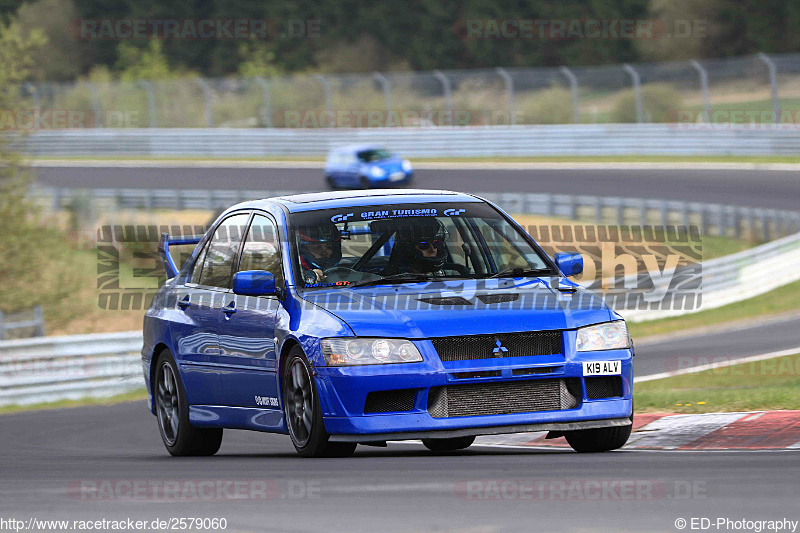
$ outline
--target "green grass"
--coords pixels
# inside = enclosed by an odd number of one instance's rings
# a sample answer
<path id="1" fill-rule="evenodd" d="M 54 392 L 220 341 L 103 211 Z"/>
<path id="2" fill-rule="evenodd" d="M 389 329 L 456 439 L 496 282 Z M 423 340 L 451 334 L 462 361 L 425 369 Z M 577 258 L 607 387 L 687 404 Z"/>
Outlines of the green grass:
<path id="1" fill-rule="evenodd" d="M 702 246 L 702 259 L 703 261 L 722 256 L 728 255 L 748 249 L 755 245 L 747 241 L 732 238 L 703 235 L 701 244 Z"/>
<path id="2" fill-rule="evenodd" d="M 80 400 L 66 400 L 48 403 L 33 404 L 21 406 L 17 405 L 12 405 L 0 407 L 0 414 L 8 414 L 27 411 L 69 408 L 96 405 L 110 405 L 123 402 L 144 401 L 147 399 L 147 392 L 143 389 L 133 391 L 105 398 L 91 398 Z"/>
<path id="3" fill-rule="evenodd" d="M 800 395 L 796 394 L 800 386 L 800 353 L 790 356 L 714 369 L 701 372 L 634 384 L 634 395 L 637 412 L 669 412 L 692 413 L 749 411 L 757 410 L 800 409 Z"/>
<path id="4" fill-rule="evenodd" d="M 792 311 L 800 309 L 800 280 L 755 297 L 717 308 L 681 316 L 645 322 L 629 324 L 631 336 L 635 339 L 652 335 L 658 335 L 695 328 L 701 325 L 705 327 L 717 324 Z"/>

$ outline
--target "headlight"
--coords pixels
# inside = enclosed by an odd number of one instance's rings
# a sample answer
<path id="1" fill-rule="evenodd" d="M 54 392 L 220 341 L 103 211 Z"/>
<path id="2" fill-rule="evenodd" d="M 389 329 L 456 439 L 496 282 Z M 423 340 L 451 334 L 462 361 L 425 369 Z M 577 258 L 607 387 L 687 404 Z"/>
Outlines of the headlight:
<path id="1" fill-rule="evenodd" d="M 374 167 L 371 167 L 370 172 L 371 176 L 377 178 L 383 178 L 386 172 L 381 168 L 376 166 L 372 166 Z"/>
<path id="2" fill-rule="evenodd" d="M 618 320 L 620 321 L 609 322 L 581 328 L 577 329 L 577 351 L 589 351 L 619 349 L 629 348 L 631 344 L 630 338 L 625 320 Z"/>
<path id="3" fill-rule="evenodd" d="M 407 340 L 399 339 L 359 338 L 333 338 L 321 340 L 322 351 L 327 364 L 333 366 L 364 365 L 390 363 L 419 362 L 423 360 L 421 355 L 413 343 Z"/>
<path id="4" fill-rule="evenodd" d="M 411 172 L 412 168 L 411 163 L 407 160 L 403 160 L 402 163 L 402 169 L 406 172 Z"/>

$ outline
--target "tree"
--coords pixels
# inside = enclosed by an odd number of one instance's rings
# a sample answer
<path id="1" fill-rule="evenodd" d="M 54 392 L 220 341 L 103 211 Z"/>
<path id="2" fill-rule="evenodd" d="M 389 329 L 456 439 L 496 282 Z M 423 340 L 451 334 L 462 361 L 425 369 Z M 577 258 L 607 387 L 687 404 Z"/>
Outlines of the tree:
<path id="1" fill-rule="evenodd" d="M 61 272 L 65 251 L 63 237 L 58 231 L 41 222 L 37 210 L 27 195 L 31 178 L 24 166 L 21 156 L 13 150 L 11 144 L 14 139 L 5 132 L 0 132 L 0 278 L 4 283 L 4 297 L 0 302 L 0 310 L 7 311 L 29 308 L 38 304 L 51 306 L 68 297 L 74 285 Z M 34 61 L 33 57 L 36 51 L 46 44 L 46 39 L 40 31 L 34 30 L 27 32 L 15 20 L 6 23 L 0 22 L 0 86 L 7 90 L 0 91 L 0 109 L 15 116 L 27 111 L 22 108 L 18 97 L 20 84 L 30 78 Z M 42 290 L 32 290 L 33 286 Z"/>

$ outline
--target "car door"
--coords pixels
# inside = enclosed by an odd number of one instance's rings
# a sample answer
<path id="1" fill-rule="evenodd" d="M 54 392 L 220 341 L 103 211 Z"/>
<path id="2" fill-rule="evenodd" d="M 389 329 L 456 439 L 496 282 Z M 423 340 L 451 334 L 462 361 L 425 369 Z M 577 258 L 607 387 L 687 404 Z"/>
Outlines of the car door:
<path id="1" fill-rule="evenodd" d="M 220 353 L 222 386 L 225 392 L 226 405 L 244 407 L 258 407 L 279 409 L 278 364 L 275 342 L 275 331 L 280 302 L 277 296 L 247 296 L 228 293 L 219 322 Z M 267 270 L 275 276 L 276 287 L 284 288 L 285 284 L 281 263 L 280 242 L 278 238 L 277 225 L 272 217 L 264 213 L 255 212 L 242 249 L 237 271 L 252 270 Z"/>
<path id="2" fill-rule="evenodd" d="M 361 185 L 361 164 L 356 154 L 347 152 L 349 153 L 343 154 L 343 175 L 344 173 L 346 183 L 350 186 L 357 187 Z"/>
<path id="3" fill-rule="evenodd" d="M 178 306 L 185 320 L 172 323 L 173 344 L 180 364 L 188 401 L 190 405 L 219 405 L 223 400 L 219 370 L 219 359 L 220 351 L 218 330 L 219 320 L 226 293 L 230 293 L 230 282 L 234 264 L 250 214 L 249 212 L 240 212 L 226 218 L 216 227 L 212 236 L 198 257 L 186 284 L 178 289 Z"/>

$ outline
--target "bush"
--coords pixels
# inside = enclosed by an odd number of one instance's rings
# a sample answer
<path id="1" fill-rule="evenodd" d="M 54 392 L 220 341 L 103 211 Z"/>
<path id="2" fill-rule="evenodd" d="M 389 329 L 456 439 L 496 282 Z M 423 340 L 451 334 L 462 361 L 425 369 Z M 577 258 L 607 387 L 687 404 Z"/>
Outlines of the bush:
<path id="1" fill-rule="evenodd" d="M 671 86 L 664 84 L 652 84 L 643 86 L 641 90 L 642 98 L 643 118 L 644 122 L 671 122 L 676 119 L 678 111 L 682 105 L 681 94 Z M 612 122 L 619 123 L 637 123 L 635 94 L 631 88 L 620 95 L 611 114 Z"/>
<path id="2" fill-rule="evenodd" d="M 531 124 L 565 124 L 573 122 L 573 110 L 570 91 L 562 87 L 553 87 L 545 90 L 538 91 L 524 98 L 517 98 L 518 123 Z"/>

